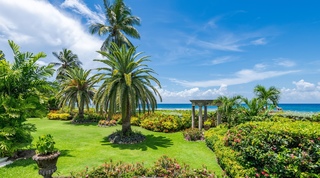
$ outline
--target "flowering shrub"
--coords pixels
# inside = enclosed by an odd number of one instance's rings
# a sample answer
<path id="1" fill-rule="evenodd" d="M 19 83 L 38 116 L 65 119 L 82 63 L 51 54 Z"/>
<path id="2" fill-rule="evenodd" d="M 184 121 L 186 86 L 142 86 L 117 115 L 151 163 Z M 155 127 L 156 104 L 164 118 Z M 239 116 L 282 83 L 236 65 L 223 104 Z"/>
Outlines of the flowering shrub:
<path id="1" fill-rule="evenodd" d="M 188 141 L 193 141 L 202 140 L 204 139 L 203 134 L 204 133 L 200 130 L 196 128 L 191 128 L 184 130 L 183 133 L 184 138 Z"/>
<path id="2" fill-rule="evenodd" d="M 161 113 L 153 113 L 151 114 L 144 114 L 141 118 L 141 122 L 140 126 L 146 129 L 157 132 L 174 132 L 182 130 L 190 127 L 191 125 L 191 116 L 189 115 L 169 115 Z"/>
<path id="3" fill-rule="evenodd" d="M 100 120 L 98 124 L 98 126 L 102 127 L 111 126 L 116 126 L 117 124 L 118 123 L 114 120 Z"/>
<path id="4" fill-rule="evenodd" d="M 306 120 L 316 122 L 320 122 L 320 113 L 304 112 L 294 112 L 288 111 L 290 112 L 282 112 L 274 114 L 274 115 L 279 117 L 283 117 L 295 120 Z"/>
<path id="5" fill-rule="evenodd" d="M 47 118 L 50 120 L 71 120 L 72 118 L 70 114 L 66 113 L 58 113 L 50 112 L 47 114 Z"/>
<path id="6" fill-rule="evenodd" d="M 320 124 L 303 121 L 282 121 L 284 120 L 276 122 L 250 122 L 236 126 L 228 131 L 224 137 L 219 136 L 211 136 L 212 140 L 214 141 L 213 146 L 219 162 L 222 168 L 232 177 L 303 177 L 317 177 L 320 173 L 319 165 L 320 151 Z"/>
<path id="7" fill-rule="evenodd" d="M 93 178 L 98 177 L 119 177 L 123 178 L 140 177 L 165 177 L 180 178 L 189 177 L 210 178 L 216 177 L 212 172 L 208 170 L 204 167 L 201 169 L 190 169 L 189 165 L 184 164 L 180 164 L 174 159 L 172 159 L 164 155 L 158 159 L 155 163 L 153 167 L 149 168 L 144 167 L 142 163 L 129 164 L 120 162 L 114 163 L 112 161 L 90 171 L 89 172 L 88 167 L 85 171 L 78 173 L 71 173 L 71 177 Z"/>

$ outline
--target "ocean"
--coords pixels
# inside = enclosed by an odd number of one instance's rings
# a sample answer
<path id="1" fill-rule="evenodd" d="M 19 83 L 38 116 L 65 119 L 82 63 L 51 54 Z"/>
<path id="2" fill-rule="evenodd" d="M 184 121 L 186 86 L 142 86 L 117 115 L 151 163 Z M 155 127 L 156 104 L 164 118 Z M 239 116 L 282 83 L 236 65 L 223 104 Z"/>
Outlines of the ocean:
<path id="1" fill-rule="evenodd" d="M 320 112 L 320 104 L 279 104 L 279 107 L 282 108 L 283 111 L 304 112 Z M 182 104 L 168 104 L 158 103 L 157 108 L 159 110 L 191 110 L 192 106 L 190 102 L 190 104 L 186 103 Z M 215 106 L 208 106 L 208 111 L 216 110 L 218 108 Z M 195 108 L 198 109 L 198 107 Z"/>

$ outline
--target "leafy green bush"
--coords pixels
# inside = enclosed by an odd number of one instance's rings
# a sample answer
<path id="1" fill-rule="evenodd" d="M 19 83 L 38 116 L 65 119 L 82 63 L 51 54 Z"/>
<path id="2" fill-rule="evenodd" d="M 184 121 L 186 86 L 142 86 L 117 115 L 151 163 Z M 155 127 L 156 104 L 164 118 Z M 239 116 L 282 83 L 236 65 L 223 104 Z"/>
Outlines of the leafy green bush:
<path id="1" fill-rule="evenodd" d="M 203 134 L 204 133 L 200 130 L 196 128 L 191 128 L 184 130 L 183 133 L 184 138 L 188 141 L 193 141 L 202 140 L 204 139 Z"/>
<path id="2" fill-rule="evenodd" d="M 146 113 L 148 114 L 144 114 L 141 118 L 141 122 L 140 126 L 146 129 L 157 132 L 174 132 L 182 130 L 190 127 L 191 125 L 191 116 L 189 115 L 169 115 L 161 113 L 151 113 L 153 114 Z"/>
<path id="3" fill-rule="evenodd" d="M 243 177 L 247 176 L 252 177 L 256 176 L 267 177 L 317 177 L 320 173 L 320 167 L 319 163 L 320 153 L 320 124 L 302 121 L 297 121 L 293 122 L 280 120 L 279 122 L 250 122 L 236 126 L 228 131 L 225 135 L 225 137 L 215 136 L 214 142 L 213 146 L 219 162 L 222 168 L 232 177 Z"/>
<path id="4" fill-rule="evenodd" d="M 54 148 L 55 143 L 52 136 L 49 134 L 45 135 L 43 135 L 39 137 L 38 141 L 36 143 L 36 150 L 37 154 L 44 155 L 50 154 L 56 151 L 55 146 Z"/>
<path id="5" fill-rule="evenodd" d="M 194 177 L 205 178 L 216 177 L 212 172 L 208 170 L 204 167 L 201 169 L 190 169 L 189 165 L 184 164 L 180 165 L 175 159 L 172 159 L 164 155 L 156 161 L 153 167 L 149 168 L 144 167 L 142 163 L 129 164 L 120 162 L 114 163 L 112 161 L 90 171 L 89 172 L 88 167 L 85 171 L 78 173 L 71 173 L 71 177 L 93 178 L 98 177 L 119 177 L 123 178 L 140 177 L 169 177 L 175 178 Z"/>

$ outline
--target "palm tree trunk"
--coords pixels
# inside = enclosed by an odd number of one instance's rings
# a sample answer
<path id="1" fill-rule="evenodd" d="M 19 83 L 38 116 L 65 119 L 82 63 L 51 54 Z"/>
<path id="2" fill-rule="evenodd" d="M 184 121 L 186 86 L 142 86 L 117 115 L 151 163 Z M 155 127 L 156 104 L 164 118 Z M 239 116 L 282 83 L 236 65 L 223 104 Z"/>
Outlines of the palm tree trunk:
<path id="1" fill-rule="evenodd" d="M 126 115 L 122 114 L 122 131 L 124 135 L 128 135 L 132 132 L 131 127 L 130 118 L 131 120 L 131 112 L 130 112 L 131 110 L 129 100 L 128 98 L 125 114 Z"/>

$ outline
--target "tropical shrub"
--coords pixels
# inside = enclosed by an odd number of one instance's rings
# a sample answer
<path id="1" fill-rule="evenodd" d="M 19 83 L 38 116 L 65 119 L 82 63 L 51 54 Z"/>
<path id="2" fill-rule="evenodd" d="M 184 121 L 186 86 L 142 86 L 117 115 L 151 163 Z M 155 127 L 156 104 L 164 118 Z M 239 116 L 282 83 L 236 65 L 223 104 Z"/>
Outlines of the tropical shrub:
<path id="1" fill-rule="evenodd" d="M 195 177 L 203 178 L 212 177 L 216 177 L 214 173 L 210 171 L 205 167 L 201 169 L 191 169 L 189 165 L 183 164 L 179 164 L 176 160 L 164 155 L 164 156 L 160 157 L 151 168 L 147 168 L 141 163 L 130 164 L 119 162 L 115 163 L 111 161 L 101 166 L 90 171 L 89 172 L 88 167 L 85 171 L 77 173 L 71 173 L 72 177 L 92 178 L 97 177 L 120 177 L 124 178 L 139 177 L 170 177 L 174 178 Z"/>
<path id="2" fill-rule="evenodd" d="M 98 126 L 102 127 L 111 126 L 116 126 L 117 124 L 118 123 L 114 120 L 100 120 L 98 124 Z"/>
<path id="3" fill-rule="evenodd" d="M 203 134 L 203 132 L 197 128 L 190 128 L 185 130 L 184 129 L 183 134 L 184 138 L 188 141 L 193 141 L 202 140 L 204 139 Z"/>
<path id="4" fill-rule="evenodd" d="M 211 140 L 208 141 L 207 145 L 213 146 L 219 162 L 222 168 L 232 177 L 287 177 L 317 177 L 320 173 L 320 167 L 319 163 L 320 153 L 320 124 L 303 121 L 296 121 L 294 122 L 282 119 L 278 121 L 270 122 L 250 122 L 239 125 L 231 129 L 222 138 L 221 135 L 210 136 Z"/>
<path id="5" fill-rule="evenodd" d="M 320 113 L 316 113 L 300 112 L 278 112 L 280 113 L 275 113 L 274 116 L 283 117 L 289 118 L 293 120 L 303 120 L 301 121 L 306 120 L 316 122 L 320 122 Z"/>
<path id="6" fill-rule="evenodd" d="M 161 113 L 154 113 L 150 114 L 144 114 L 141 118 L 141 122 L 140 126 L 146 129 L 157 132 L 176 132 L 190 127 L 191 125 L 191 116 L 189 115 L 169 115 Z"/>
<path id="7" fill-rule="evenodd" d="M 50 120 L 71 120 L 72 118 L 70 114 L 68 113 L 60 113 L 50 112 L 47 114 L 47 118 Z"/>

